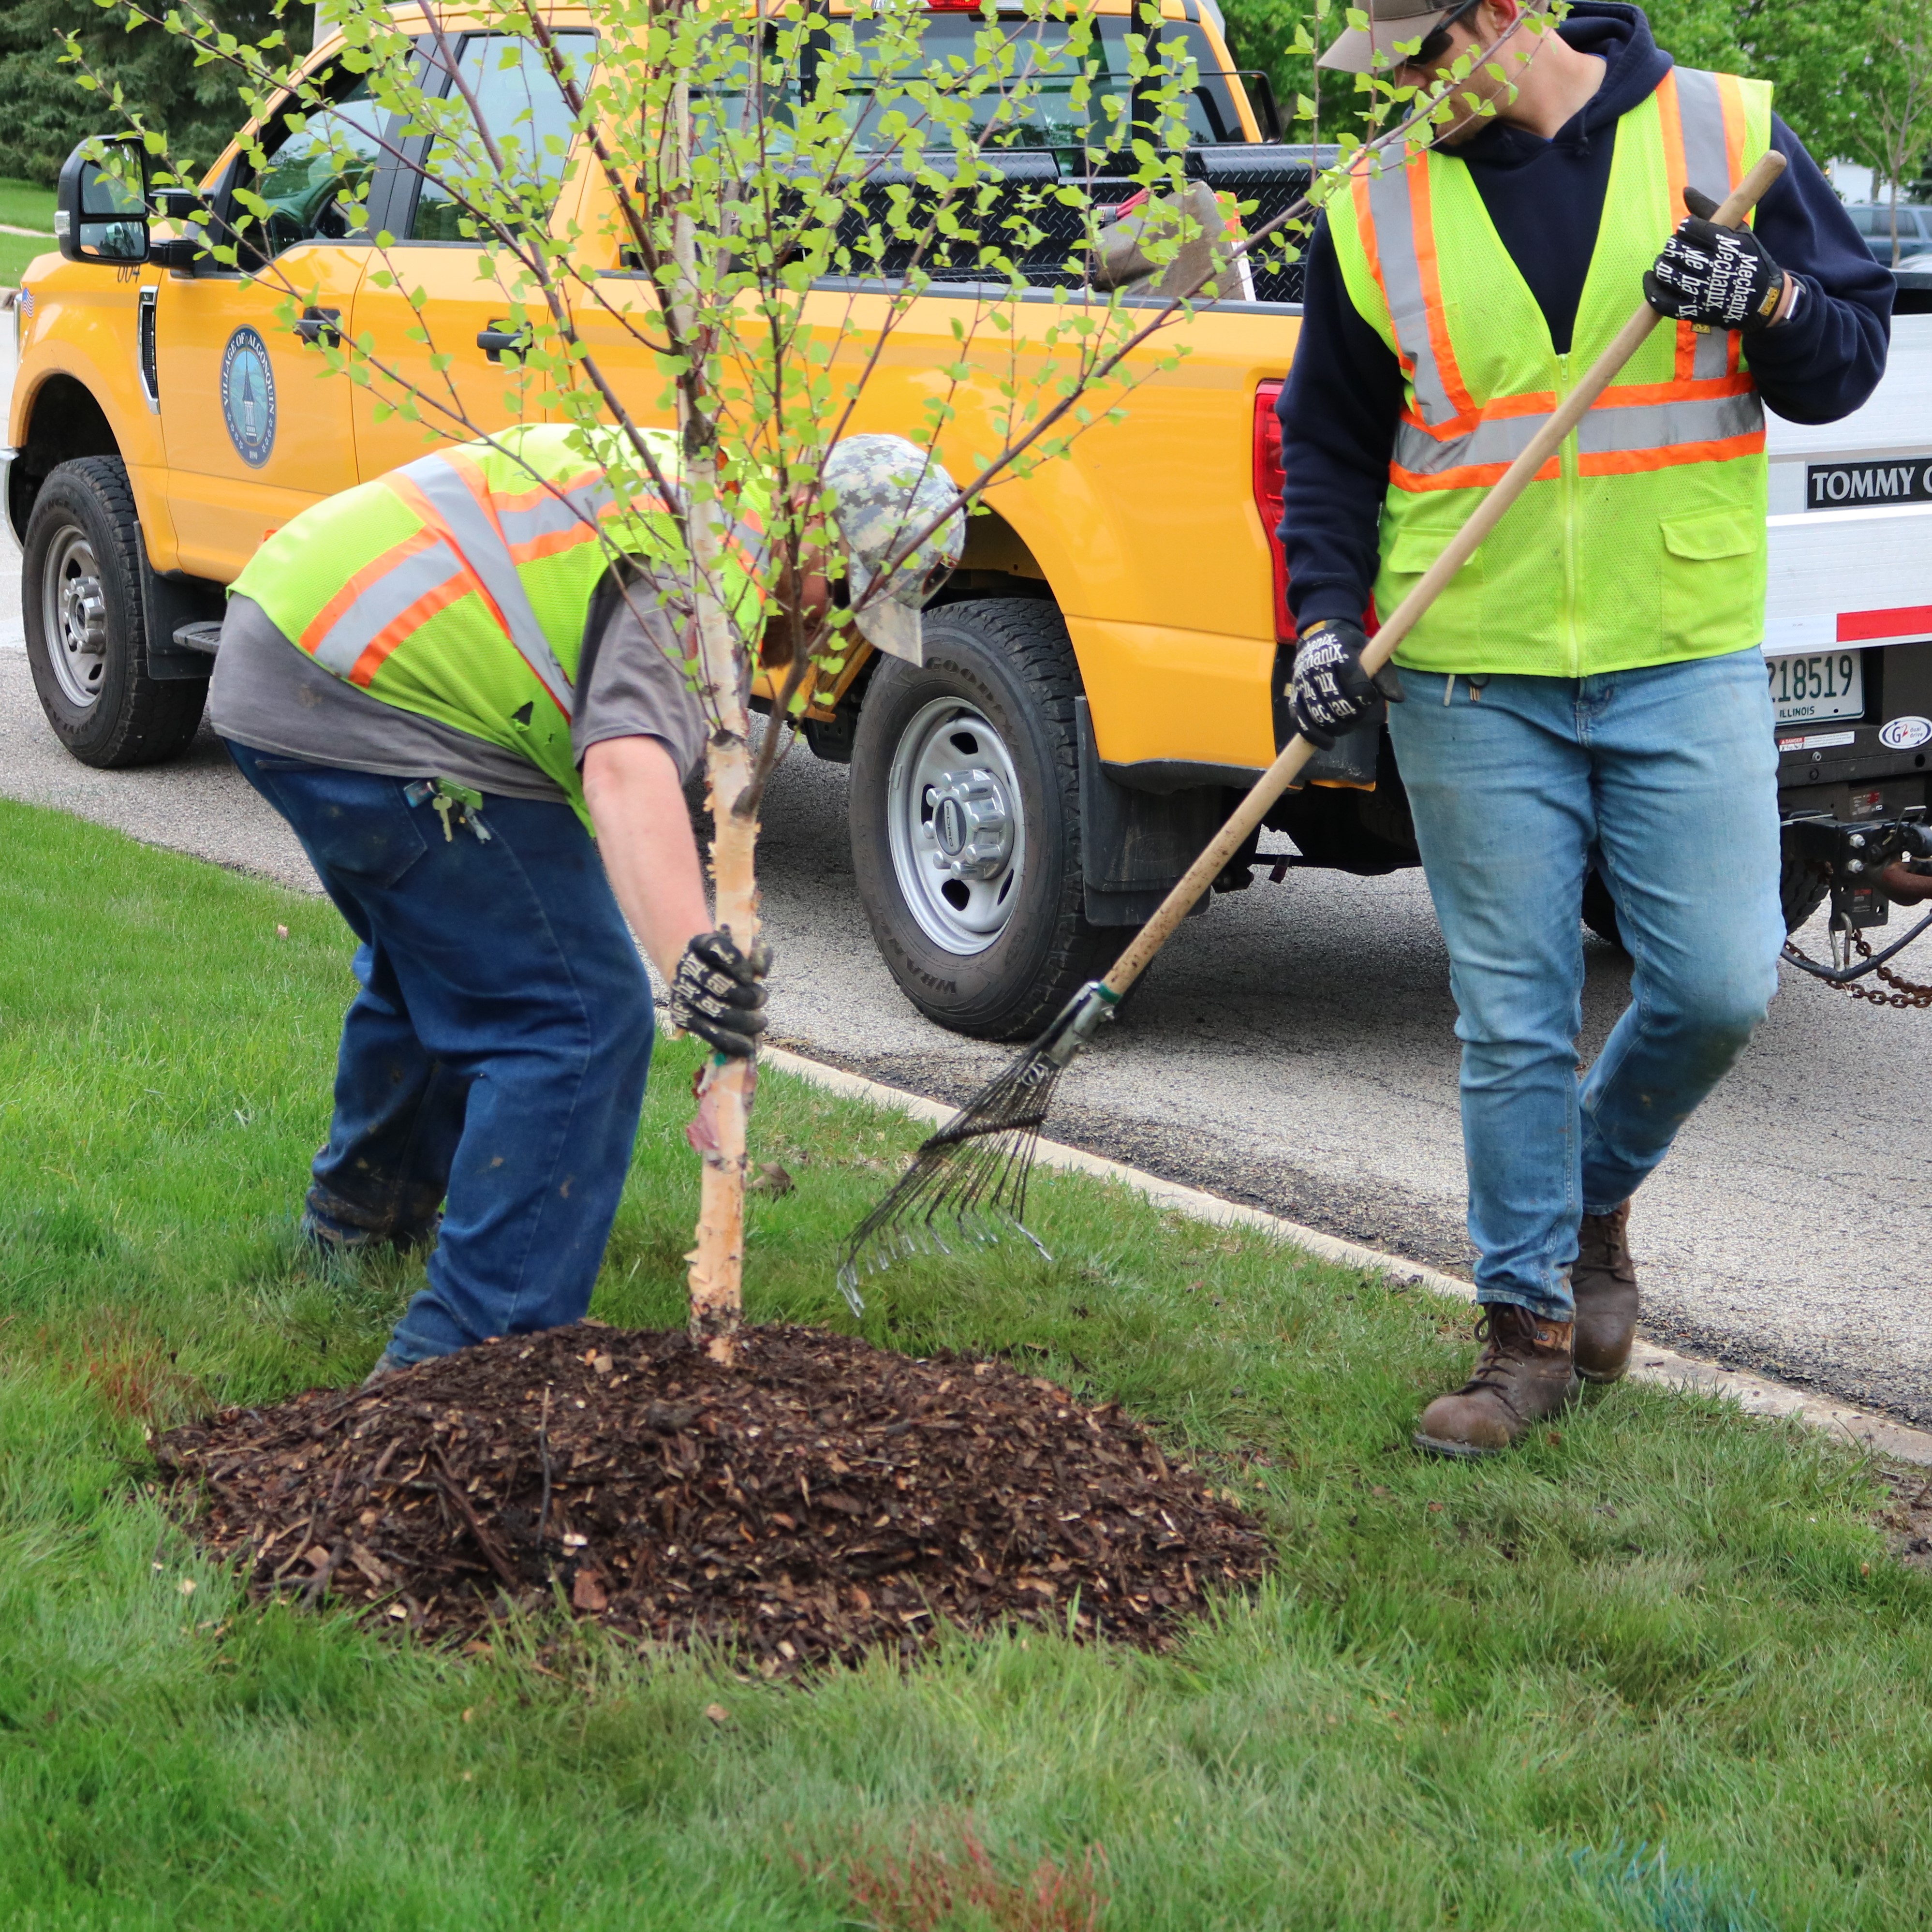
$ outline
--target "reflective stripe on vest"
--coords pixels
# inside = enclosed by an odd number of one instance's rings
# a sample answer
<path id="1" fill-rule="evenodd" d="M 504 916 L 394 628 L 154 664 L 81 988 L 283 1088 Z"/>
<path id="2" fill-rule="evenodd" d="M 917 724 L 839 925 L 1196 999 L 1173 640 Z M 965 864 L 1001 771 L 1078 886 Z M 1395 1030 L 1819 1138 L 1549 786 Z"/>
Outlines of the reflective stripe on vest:
<path id="1" fill-rule="evenodd" d="M 1368 269 L 1382 296 L 1412 400 L 1398 426 L 1390 481 L 1396 490 L 1427 490 L 1486 486 L 1498 480 L 1556 406 L 1553 393 L 1498 396 L 1480 405 L 1472 398 L 1457 362 L 1438 270 L 1430 164 L 1426 148 L 1403 148 L 1381 173 L 1352 182 L 1354 210 Z M 1585 418 L 1576 434 L 1581 475 L 1609 475 L 1753 453 L 1762 446 L 1762 413 L 1750 376 L 1741 369 L 1738 335 L 1677 324 L 1673 382 L 1612 387 Z M 1736 77 L 1672 68 L 1655 92 L 1672 205 L 1681 209 L 1684 185 L 1702 186 L 1718 200 L 1742 173 L 1747 122 Z M 1554 458 L 1539 476 L 1558 473 Z"/>
<path id="2" fill-rule="evenodd" d="M 466 562 L 489 608 L 524 660 L 565 718 L 572 716 L 574 688 L 558 662 L 531 606 L 488 484 L 473 458 L 460 449 L 420 459 L 382 479 L 432 527 L 440 525 Z M 535 506 L 514 512 L 520 527 L 530 530 L 532 538 L 554 533 L 563 539 L 556 548 L 596 540 L 596 524 L 538 486 L 548 512 Z M 590 473 L 572 480 L 572 486 L 582 489 L 590 478 Z"/>
<path id="3" fill-rule="evenodd" d="M 366 689 L 389 654 L 436 613 L 466 595 L 476 594 L 566 719 L 573 715 L 574 688 L 542 628 L 518 574 L 518 565 L 596 539 L 594 519 L 608 512 L 614 500 L 600 470 L 588 468 L 552 489 L 542 485 L 515 496 L 494 496 L 477 463 L 466 452 L 455 450 L 424 457 L 380 480 L 422 520 L 423 527 L 358 572 L 323 608 L 296 641 L 328 670 Z"/>
<path id="4" fill-rule="evenodd" d="M 1576 431 L 1580 475 L 1606 475 L 1748 454 L 1762 446 L 1762 406 L 1754 392 L 1618 406 L 1618 390 L 1613 388 L 1584 417 Z M 1444 439 L 1431 436 L 1405 421 L 1398 425 L 1390 480 L 1399 488 L 1414 490 L 1487 486 L 1498 480 L 1547 419 L 1547 408 L 1530 413 L 1485 416 L 1472 430 Z M 1559 459 L 1553 455 L 1538 473 L 1544 481 L 1558 476 Z"/>

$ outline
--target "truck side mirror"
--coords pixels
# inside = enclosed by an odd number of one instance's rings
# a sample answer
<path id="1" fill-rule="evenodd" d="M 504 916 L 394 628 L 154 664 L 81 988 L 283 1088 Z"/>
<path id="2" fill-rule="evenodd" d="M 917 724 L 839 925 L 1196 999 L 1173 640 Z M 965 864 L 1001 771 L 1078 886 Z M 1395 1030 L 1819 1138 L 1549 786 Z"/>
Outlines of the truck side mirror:
<path id="1" fill-rule="evenodd" d="M 110 171 L 102 160 L 91 158 L 88 151 L 101 144 L 84 141 L 68 158 L 58 177 L 54 226 L 59 252 L 68 260 L 124 266 L 143 263 L 148 256 L 149 232 L 146 194 L 146 157 L 143 151 L 133 143 L 123 143 L 142 184 L 137 189 Z"/>

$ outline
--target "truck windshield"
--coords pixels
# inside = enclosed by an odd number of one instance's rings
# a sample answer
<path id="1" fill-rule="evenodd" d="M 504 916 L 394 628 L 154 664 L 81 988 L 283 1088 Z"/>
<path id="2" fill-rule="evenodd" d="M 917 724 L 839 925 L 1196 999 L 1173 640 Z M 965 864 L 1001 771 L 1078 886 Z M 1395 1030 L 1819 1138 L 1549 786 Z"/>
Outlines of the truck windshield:
<path id="1" fill-rule="evenodd" d="M 859 153 L 888 153 L 895 144 L 882 128 L 890 114 L 905 112 L 905 102 L 879 100 L 890 58 L 897 75 L 920 76 L 973 92 L 974 135 L 990 145 L 1025 150 L 1113 154 L 1127 146 L 1131 124 L 1129 34 L 1139 30 L 1124 16 L 1100 18 L 1084 56 L 1069 51 L 1070 27 L 1064 21 L 1014 22 L 1006 31 L 1014 51 L 1012 80 L 976 79 L 978 38 L 986 24 L 977 14 L 934 14 L 921 23 L 916 64 L 898 56 L 904 40 L 895 34 L 892 56 L 880 53 L 874 24 L 855 22 L 852 30 L 866 63 L 862 75 L 846 91 Z M 1244 140 L 1227 76 L 1198 27 L 1172 22 L 1164 25 L 1163 42 L 1175 56 L 1193 62 L 1196 70 L 1185 100 L 1188 145 L 1212 145 Z M 732 125 L 742 125 L 746 95 L 735 88 L 722 95 L 719 108 Z M 790 86 L 776 100 L 767 97 L 766 116 L 783 124 L 795 94 Z M 802 91 L 811 94 L 817 83 L 817 63 L 807 57 Z"/>

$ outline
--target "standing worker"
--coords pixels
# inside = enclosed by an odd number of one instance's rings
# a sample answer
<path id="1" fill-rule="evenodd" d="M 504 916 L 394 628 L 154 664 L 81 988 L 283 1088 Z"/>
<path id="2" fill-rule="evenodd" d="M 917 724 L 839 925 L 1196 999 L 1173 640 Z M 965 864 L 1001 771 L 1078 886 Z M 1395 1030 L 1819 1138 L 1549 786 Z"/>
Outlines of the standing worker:
<path id="1" fill-rule="evenodd" d="M 434 1245 L 425 1286 L 405 1311 L 370 1379 L 483 1340 L 574 1322 L 586 1313 L 630 1162 L 653 1039 L 652 994 L 632 932 L 670 986 L 670 1020 L 725 1056 L 749 1056 L 764 1027 L 765 956 L 712 928 L 682 785 L 700 760 L 708 725 L 683 668 L 692 654 L 645 557 L 611 567 L 625 524 L 604 475 L 569 428 L 540 425 L 440 452 L 311 507 L 268 539 L 234 586 L 210 696 L 213 718 L 244 776 L 288 822 L 361 944 L 339 1056 L 333 1126 L 314 1164 L 302 1227 L 325 1247 Z M 914 518 L 922 525 L 955 494 L 943 470 L 900 438 L 867 435 L 841 442 L 827 461 L 847 581 L 862 594 Z M 920 606 L 958 558 L 963 519 L 954 517 L 856 614 L 860 632 L 881 649 L 916 656 Z M 729 539 L 724 596 L 741 613 L 764 567 L 754 507 L 742 502 Z M 824 578 L 807 572 L 806 607 L 825 596 Z M 674 465 L 676 440 L 664 434 L 658 453 Z"/>
<path id="2" fill-rule="evenodd" d="M 1463 1050 L 1461 1095 L 1480 1316 L 1478 1363 L 1468 1384 L 1427 1406 L 1418 1445 L 1459 1457 L 1491 1454 L 1628 1364 L 1639 1306 L 1627 1229 L 1631 1196 L 1750 1037 L 1774 990 L 1783 937 L 1774 722 L 1761 651 L 1767 560 L 1763 405 L 1804 423 L 1835 421 L 1864 403 L 1883 373 L 1893 285 L 1759 82 L 1675 68 L 1636 6 L 1578 0 L 1557 26 L 1526 18 L 1520 0 L 1368 0 L 1369 26 L 1341 35 L 1321 64 L 1433 86 L 1474 55 L 1460 89 L 1491 104 L 1331 200 L 1309 248 L 1304 322 L 1280 406 L 1286 483 L 1282 530 L 1300 639 L 1290 704 L 1300 729 L 1319 745 L 1381 714 L 1382 694 L 1360 670 L 1364 610 L 1393 611 L 1570 386 L 1610 344 L 1640 292 L 1676 326 L 1660 326 L 1398 650 L 1400 704 L 1386 715 L 1447 948 Z M 1608 883 L 1634 963 L 1631 1004 L 1580 1083 L 1581 896 L 1593 865 Z M 1717 230 L 1704 217 L 1770 146 L 1789 163 L 1747 227 Z"/>

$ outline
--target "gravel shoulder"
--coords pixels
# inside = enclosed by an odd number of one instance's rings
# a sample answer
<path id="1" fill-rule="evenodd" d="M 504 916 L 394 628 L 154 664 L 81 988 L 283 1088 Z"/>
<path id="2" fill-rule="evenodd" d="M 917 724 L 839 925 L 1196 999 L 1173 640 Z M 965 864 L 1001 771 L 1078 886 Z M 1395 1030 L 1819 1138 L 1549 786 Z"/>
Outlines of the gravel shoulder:
<path id="1" fill-rule="evenodd" d="M 1468 1268 L 1452 1002 L 1444 948 L 1418 872 L 1376 880 L 1304 872 L 1224 898 L 1178 934 L 1122 1017 L 1061 1084 L 1052 1129 L 1056 1138 L 1331 1232 L 1461 1273 Z M 1922 1232 L 1932 1214 L 1924 1070 L 1932 1067 L 1932 1013 L 1871 1007 L 1789 973 L 1769 1019 L 1738 1069 L 1691 1123 L 1640 1202 L 1633 1235 L 1646 1274 L 1647 1331 L 1663 1341 L 1932 1423 L 1932 1271 Z M 957 1039 L 921 1019 L 901 998 L 871 944 L 848 854 L 844 773 L 800 750 L 780 769 L 765 816 L 765 911 L 778 953 L 772 1006 L 778 1041 L 826 1062 L 942 1100 L 961 1100 L 1005 1060 L 1006 1051 Z M 314 891 L 316 883 L 292 836 L 244 784 L 206 728 L 188 758 L 148 772 L 93 772 L 66 757 L 42 721 L 20 644 L 16 552 L 0 539 L 0 794 L 68 810 L 152 842 Z M 1594 1054 L 1628 998 L 1627 962 L 1591 939 L 1582 1051 Z M 1804 940 L 1822 953 L 1821 922 Z"/>

